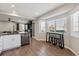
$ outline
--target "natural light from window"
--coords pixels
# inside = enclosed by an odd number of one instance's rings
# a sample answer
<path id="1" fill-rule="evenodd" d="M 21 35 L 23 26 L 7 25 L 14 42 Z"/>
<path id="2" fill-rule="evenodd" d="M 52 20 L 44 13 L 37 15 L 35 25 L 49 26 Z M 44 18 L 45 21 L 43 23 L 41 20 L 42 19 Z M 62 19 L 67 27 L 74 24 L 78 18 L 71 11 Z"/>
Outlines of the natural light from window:
<path id="1" fill-rule="evenodd" d="M 79 12 L 75 12 L 75 13 L 71 15 L 71 36 L 79 37 Z"/>

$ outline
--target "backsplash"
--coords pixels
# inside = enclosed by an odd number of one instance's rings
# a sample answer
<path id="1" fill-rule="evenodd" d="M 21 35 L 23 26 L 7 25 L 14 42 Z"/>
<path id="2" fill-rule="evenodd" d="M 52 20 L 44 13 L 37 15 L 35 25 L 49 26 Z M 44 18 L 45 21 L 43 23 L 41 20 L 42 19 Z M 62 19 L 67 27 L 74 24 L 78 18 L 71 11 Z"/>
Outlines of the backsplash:
<path id="1" fill-rule="evenodd" d="M 13 31 L 13 25 L 15 30 L 16 30 L 16 25 L 14 23 L 4 22 L 0 22 L 0 32 L 7 31 Z"/>

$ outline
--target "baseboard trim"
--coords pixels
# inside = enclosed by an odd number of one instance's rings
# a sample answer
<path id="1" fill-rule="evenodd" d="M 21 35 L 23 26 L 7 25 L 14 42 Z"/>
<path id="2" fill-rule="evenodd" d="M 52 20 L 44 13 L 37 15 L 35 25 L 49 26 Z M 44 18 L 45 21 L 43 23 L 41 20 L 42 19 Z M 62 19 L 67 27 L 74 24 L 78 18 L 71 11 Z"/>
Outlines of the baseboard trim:
<path id="1" fill-rule="evenodd" d="M 64 47 L 68 49 L 75 54 L 77 56 L 79 56 L 74 50 L 67 46 Z"/>

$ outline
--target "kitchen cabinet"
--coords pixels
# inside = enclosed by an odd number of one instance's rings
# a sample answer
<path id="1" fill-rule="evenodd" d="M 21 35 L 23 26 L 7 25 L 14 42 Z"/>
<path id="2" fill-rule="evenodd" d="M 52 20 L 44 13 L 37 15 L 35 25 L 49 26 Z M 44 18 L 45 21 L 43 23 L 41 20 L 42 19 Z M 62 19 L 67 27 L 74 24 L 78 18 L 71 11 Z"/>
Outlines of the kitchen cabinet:
<path id="1" fill-rule="evenodd" d="M 2 51 L 2 40 L 0 36 L 0 54 Z"/>
<path id="2" fill-rule="evenodd" d="M 13 47 L 20 47 L 21 45 L 21 35 L 20 34 L 18 35 L 13 35 L 13 39 L 14 37 L 13 42 L 12 44 L 14 44 Z"/>
<path id="3" fill-rule="evenodd" d="M 20 34 L 16 34 L 12 35 L 7 35 L 1 36 L 1 38 L 3 41 L 3 48 L 2 49 L 3 51 L 8 50 L 14 48 L 22 46 L 21 45 L 21 38 Z"/>

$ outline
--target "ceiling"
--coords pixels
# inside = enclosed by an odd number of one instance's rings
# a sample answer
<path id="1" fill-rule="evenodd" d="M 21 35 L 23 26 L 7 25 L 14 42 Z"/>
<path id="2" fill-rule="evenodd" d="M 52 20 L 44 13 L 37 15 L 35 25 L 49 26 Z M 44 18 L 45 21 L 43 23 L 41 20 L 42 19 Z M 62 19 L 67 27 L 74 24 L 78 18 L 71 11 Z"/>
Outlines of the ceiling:
<path id="1" fill-rule="evenodd" d="M 21 17 L 12 16 L 8 15 L 0 14 L 0 22 L 8 22 L 9 18 L 11 19 L 9 20 L 19 23 L 27 23 L 28 21 L 28 19 L 26 20 Z"/>
<path id="2" fill-rule="evenodd" d="M 13 15 L 17 15 L 22 17 L 32 19 L 36 19 L 36 17 L 38 17 L 49 11 L 54 9 L 62 5 L 62 3 L 0 3 L 0 12 L 9 13 Z"/>

